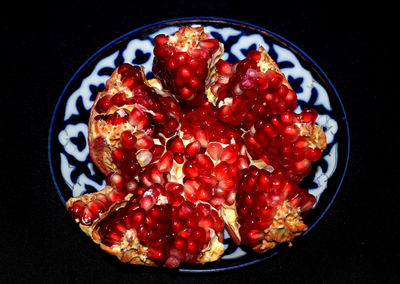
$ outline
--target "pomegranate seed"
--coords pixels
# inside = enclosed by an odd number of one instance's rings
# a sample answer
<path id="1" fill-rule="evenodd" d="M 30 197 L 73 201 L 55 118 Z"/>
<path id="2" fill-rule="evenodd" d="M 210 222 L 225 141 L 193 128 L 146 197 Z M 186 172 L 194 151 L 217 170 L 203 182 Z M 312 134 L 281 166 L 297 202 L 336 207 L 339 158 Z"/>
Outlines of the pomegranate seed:
<path id="1" fill-rule="evenodd" d="M 134 223 L 138 224 L 142 224 L 140 223 L 144 222 L 145 218 L 145 213 L 143 209 L 138 209 L 132 214 L 131 219 L 132 219 Z"/>
<path id="2" fill-rule="evenodd" d="M 199 141 L 195 141 L 190 143 L 186 146 L 185 153 L 188 157 L 190 157 L 194 156 L 199 153 L 201 149 L 201 145 Z"/>
<path id="3" fill-rule="evenodd" d="M 227 75 L 231 74 L 232 70 L 232 68 L 230 63 L 224 60 L 220 59 L 216 64 L 216 66 L 218 73 L 222 74 Z"/>
<path id="4" fill-rule="evenodd" d="M 155 203 L 155 202 L 154 198 L 148 195 L 144 197 L 143 197 L 140 202 L 140 207 L 144 209 L 146 211 L 147 211 L 152 208 L 152 207 Z"/>
<path id="5" fill-rule="evenodd" d="M 198 189 L 198 199 L 202 201 L 209 201 L 212 197 L 212 187 L 210 184 L 206 183 L 202 184 L 201 184 Z"/>
<path id="6" fill-rule="evenodd" d="M 123 188 L 124 184 L 124 179 L 120 174 L 116 173 L 111 173 L 107 175 L 106 179 L 106 183 L 111 186 L 117 188 Z"/>
<path id="7" fill-rule="evenodd" d="M 230 168 L 228 163 L 223 161 L 224 162 L 219 163 L 215 168 L 215 175 L 218 180 L 224 180 L 225 178 L 229 178 L 231 173 Z"/>
<path id="8" fill-rule="evenodd" d="M 213 53 L 217 51 L 219 47 L 219 42 L 215 39 L 207 39 L 199 42 L 199 45 L 200 47 L 208 49 L 210 53 Z"/>
<path id="9" fill-rule="evenodd" d="M 183 172 L 187 178 L 195 178 L 199 176 L 202 171 L 201 170 L 201 169 L 195 161 L 196 160 L 188 160 L 183 166 Z"/>
<path id="10" fill-rule="evenodd" d="M 171 170 L 173 163 L 174 156 L 172 152 L 168 151 L 166 151 L 162 157 L 160 159 L 157 164 L 157 166 L 161 173 L 162 172 L 168 172 Z"/>
<path id="11" fill-rule="evenodd" d="M 185 251 L 187 246 L 187 243 L 186 239 L 181 237 L 177 237 L 174 242 L 175 249 L 176 248 L 180 250 Z"/>
<path id="12" fill-rule="evenodd" d="M 113 203 L 119 202 L 123 200 L 125 196 L 120 192 L 117 190 L 115 189 L 111 191 L 108 196 L 108 200 L 110 204 L 115 204 Z"/>
<path id="13" fill-rule="evenodd" d="M 197 154 L 196 157 L 196 161 L 199 166 L 205 171 L 202 172 L 208 174 L 212 172 L 214 168 L 214 164 L 210 158 L 210 157 L 204 154 Z"/>
<path id="14" fill-rule="evenodd" d="M 125 185 L 125 188 L 127 192 L 128 193 L 132 193 L 136 192 L 138 188 L 138 184 L 136 180 L 132 180 L 128 181 Z"/>
<path id="15" fill-rule="evenodd" d="M 138 139 L 136 143 L 136 148 L 139 149 L 151 149 L 154 145 L 154 140 L 149 135 L 145 135 Z"/>
<path id="16" fill-rule="evenodd" d="M 149 119 L 144 111 L 139 108 L 140 107 L 134 107 L 130 113 L 129 118 L 129 123 L 134 126 L 136 126 L 141 130 L 145 129 L 148 123 L 149 123 Z"/>
<path id="17" fill-rule="evenodd" d="M 85 204 L 80 200 L 76 201 L 73 204 L 68 210 L 70 214 L 73 218 L 77 218 L 81 213 L 85 207 Z"/>
<path id="18" fill-rule="evenodd" d="M 174 269 L 172 268 L 177 268 L 180 264 L 181 260 L 180 260 L 175 256 L 169 256 L 167 260 L 166 259 L 166 264 L 168 267 Z"/>
<path id="19" fill-rule="evenodd" d="M 148 165 L 153 160 L 153 156 L 151 152 L 147 150 L 140 150 L 139 152 L 138 150 L 136 157 L 137 161 L 141 167 L 144 167 Z"/>
<path id="20" fill-rule="evenodd" d="M 223 148 L 222 147 L 220 143 L 212 143 L 208 144 L 206 152 L 215 160 L 220 160 Z"/>
<path id="21" fill-rule="evenodd" d="M 108 110 L 112 105 L 111 100 L 112 96 L 108 95 L 101 97 L 96 104 L 96 106 L 95 108 L 98 113 L 104 113 L 108 111 Z"/>
<path id="22" fill-rule="evenodd" d="M 237 160 L 238 156 L 238 146 L 235 144 L 231 144 L 224 148 L 221 154 L 221 159 L 222 161 L 226 161 L 228 164 L 232 164 L 233 163 Z"/>
<path id="23" fill-rule="evenodd" d="M 198 129 L 200 130 L 195 131 L 194 136 L 197 141 L 199 141 L 202 147 L 206 148 L 208 144 L 209 140 L 209 134 L 207 130 L 203 129 Z"/>
<path id="24" fill-rule="evenodd" d="M 108 208 L 108 206 L 99 200 L 96 199 L 88 203 L 87 208 L 96 216 L 97 216 L 101 213 L 104 213 Z"/>
<path id="25" fill-rule="evenodd" d="M 95 218 L 94 214 L 90 211 L 90 209 L 86 207 L 82 211 L 79 218 L 80 223 L 84 225 L 89 226 L 92 224 L 93 218 Z"/>
<path id="26" fill-rule="evenodd" d="M 178 183 L 177 183 L 170 182 L 166 183 L 165 187 L 167 192 L 170 192 L 174 194 L 180 194 L 183 190 L 183 185 Z"/>
<path id="27" fill-rule="evenodd" d="M 232 178 L 226 178 L 228 179 L 221 180 L 218 185 L 220 189 L 226 190 L 233 189 L 236 183 L 236 179 Z"/>
<path id="28" fill-rule="evenodd" d="M 318 114 L 314 109 L 304 109 L 300 114 L 300 121 L 304 123 L 310 123 L 315 124 L 315 122 L 317 118 Z"/>
<path id="29" fill-rule="evenodd" d="M 126 130 L 121 133 L 120 139 L 121 143 L 124 148 L 129 150 L 134 148 L 137 140 L 135 136 L 134 135 L 133 136 L 131 131 Z"/>
<path id="30" fill-rule="evenodd" d="M 307 159 L 309 159 L 311 161 L 316 161 L 320 159 L 322 154 L 320 149 L 318 148 L 311 148 L 307 149 L 305 154 L 306 154 Z"/>

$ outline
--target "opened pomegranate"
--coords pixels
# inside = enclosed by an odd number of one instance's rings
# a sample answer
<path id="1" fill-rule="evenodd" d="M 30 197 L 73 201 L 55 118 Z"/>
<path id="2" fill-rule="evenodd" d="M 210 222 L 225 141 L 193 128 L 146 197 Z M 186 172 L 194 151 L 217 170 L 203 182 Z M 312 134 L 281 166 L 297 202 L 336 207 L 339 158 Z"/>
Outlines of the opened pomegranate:
<path id="1" fill-rule="evenodd" d="M 93 161 L 106 176 L 106 186 L 103 190 L 70 199 L 66 205 L 72 217 L 79 223 L 82 230 L 104 249 L 124 262 L 147 265 L 163 265 L 174 268 L 183 263 L 202 263 L 218 260 L 224 252 L 222 232 L 225 227 L 238 245 L 249 246 L 261 253 L 283 242 L 290 242 L 307 229 L 303 213 L 313 208 L 316 199 L 297 184 L 311 171 L 311 163 L 318 160 L 327 144 L 322 127 L 316 125 L 317 112 L 309 108 L 295 114 L 297 97 L 282 72 L 262 47 L 249 53 L 244 59 L 232 64 L 220 59 L 223 52 L 223 44 L 212 38 L 200 27 L 181 27 L 174 36 L 159 35 L 154 38 L 154 62 L 153 69 L 156 79 L 146 80 L 143 68 L 124 63 L 113 72 L 103 91 L 98 94 L 91 111 L 89 123 L 89 149 Z"/>

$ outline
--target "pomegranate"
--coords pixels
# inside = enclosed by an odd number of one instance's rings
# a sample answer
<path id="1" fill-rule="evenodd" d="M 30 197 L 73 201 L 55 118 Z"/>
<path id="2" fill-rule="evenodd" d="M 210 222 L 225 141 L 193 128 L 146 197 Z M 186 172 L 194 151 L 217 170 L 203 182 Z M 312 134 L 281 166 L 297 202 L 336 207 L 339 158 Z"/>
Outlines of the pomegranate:
<path id="1" fill-rule="evenodd" d="M 251 246 L 255 251 L 261 253 L 283 242 L 289 243 L 308 228 L 304 221 L 304 213 L 312 209 L 316 200 L 306 189 L 302 189 L 297 185 L 311 170 L 311 163 L 320 159 L 327 142 L 322 127 L 316 125 L 317 112 L 309 108 L 295 114 L 298 98 L 276 64 L 262 47 L 249 53 L 244 59 L 232 64 L 220 59 L 223 52 L 223 44 L 212 38 L 200 27 L 181 27 L 174 36 L 159 35 L 154 38 L 154 60 L 153 69 L 156 79 L 146 80 L 143 68 L 124 63 L 115 70 L 94 102 L 90 115 L 88 140 L 91 157 L 96 165 L 107 176 L 104 190 L 69 199 L 66 204 L 68 211 L 85 233 L 105 250 L 124 262 L 147 265 L 163 265 L 174 269 L 182 263 L 203 263 L 218 260 L 223 253 L 223 231 L 225 227 L 237 245 Z"/>

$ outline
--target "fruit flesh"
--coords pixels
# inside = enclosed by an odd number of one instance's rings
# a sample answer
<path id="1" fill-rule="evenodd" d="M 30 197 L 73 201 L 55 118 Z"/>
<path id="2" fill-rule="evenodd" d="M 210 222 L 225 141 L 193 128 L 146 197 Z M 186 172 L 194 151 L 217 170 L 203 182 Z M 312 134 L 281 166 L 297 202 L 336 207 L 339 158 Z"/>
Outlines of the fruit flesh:
<path id="1" fill-rule="evenodd" d="M 124 63 L 117 68 L 107 82 L 104 91 L 99 93 L 92 108 L 89 123 L 89 145 L 91 157 L 100 170 L 107 175 L 107 187 L 98 193 L 86 195 L 67 201 L 67 208 L 83 230 L 106 251 L 117 256 L 123 262 L 148 265 L 164 265 L 174 268 L 185 262 L 202 263 L 219 259 L 223 253 L 222 234 L 224 225 L 237 244 L 249 246 L 260 253 L 272 248 L 278 243 L 291 241 L 307 229 L 301 214 L 314 206 L 315 198 L 296 185 L 311 171 L 311 163 L 319 159 L 327 143 L 322 128 L 316 125 L 317 111 L 307 109 L 298 114 L 293 112 L 297 105 L 297 97 L 276 64 L 262 47 L 249 53 L 244 59 L 232 64 L 219 59 L 223 51 L 223 45 L 205 34 L 202 28 L 183 27 L 173 36 L 158 35 L 155 39 L 155 58 L 153 70 L 157 78 L 149 81 L 145 78 L 143 68 Z"/>

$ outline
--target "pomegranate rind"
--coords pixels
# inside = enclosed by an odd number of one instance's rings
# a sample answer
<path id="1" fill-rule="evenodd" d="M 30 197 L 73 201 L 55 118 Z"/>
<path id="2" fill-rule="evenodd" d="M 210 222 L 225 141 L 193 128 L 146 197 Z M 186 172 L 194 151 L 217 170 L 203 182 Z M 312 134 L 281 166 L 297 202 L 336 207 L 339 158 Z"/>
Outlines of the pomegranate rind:
<path id="1" fill-rule="evenodd" d="M 289 89 L 293 89 L 292 88 L 287 79 L 285 75 L 280 69 L 277 64 L 271 57 L 263 46 L 259 46 L 258 51 L 260 52 L 261 56 L 260 60 L 258 62 L 258 66 L 260 69 L 260 71 L 264 73 L 270 70 L 274 71 L 282 75 L 283 79 L 282 84 L 287 86 Z"/>
<path id="2" fill-rule="evenodd" d="M 262 253 L 273 248 L 280 243 L 289 243 L 289 246 L 291 246 L 291 242 L 295 237 L 300 235 L 308 229 L 308 227 L 303 221 L 302 217 L 300 216 L 301 210 L 299 208 L 292 206 L 289 202 L 285 201 L 282 206 L 278 208 L 273 220 L 272 224 L 264 231 L 265 235 L 264 240 L 259 244 L 253 247 L 253 250 L 259 253 Z"/>
<path id="3" fill-rule="evenodd" d="M 222 239 L 222 234 L 218 235 L 217 235 L 213 229 L 210 229 L 211 240 L 210 240 L 209 244 L 206 248 L 201 251 L 200 255 L 197 260 L 197 262 L 203 264 L 208 262 L 212 262 L 216 261 L 221 258 L 221 257 L 224 252 L 224 245 Z"/>
<path id="4" fill-rule="evenodd" d="M 323 127 L 315 124 L 305 123 L 300 123 L 302 124 L 298 124 L 300 131 L 300 135 L 305 137 L 308 144 L 310 148 L 318 148 L 322 151 L 326 149 L 327 145 L 326 135 L 324 131 L 323 132 Z"/>
<path id="5" fill-rule="evenodd" d="M 224 203 L 220 209 L 220 214 L 224 221 L 226 225 L 225 227 L 227 230 L 230 236 L 235 244 L 240 245 L 241 243 L 241 237 L 239 231 L 240 223 L 239 225 L 238 219 L 238 215 L 236 209 L 236 204 L 230 205 L 225 205 Z"/>

